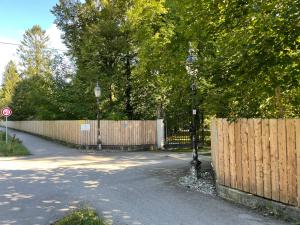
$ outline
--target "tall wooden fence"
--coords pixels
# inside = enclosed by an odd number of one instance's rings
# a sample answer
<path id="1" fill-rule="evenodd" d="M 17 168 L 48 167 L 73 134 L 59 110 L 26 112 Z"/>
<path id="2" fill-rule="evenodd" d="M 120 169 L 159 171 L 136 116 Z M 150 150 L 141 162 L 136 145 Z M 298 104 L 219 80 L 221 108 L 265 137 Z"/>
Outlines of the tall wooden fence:
<path id="1" fill-rule="evenodd" d="M 63 120 L 61 121 L 8 121 L 8 127 L 27 132 L 40 135 L 54 139 L 78 145 L 96 145 L 97 141 L 97 121 L 93 120 L 73 120 L 71 121 Z M 117 121 L 101 120 L 100 125 L 100 132 L 102 144 L 108 146 L 125 146 L 148 145 L 157 145 L 157 120 L 141 121 Z"/>
<path id="2" fill-rule="evenodd" d="M 225 119 L 216 119 L 212 121 L 211 130 L 211 134 L 213 163 L 215 170 L 218 184 L 281 202 L 291 205 L 300 207 L 300 119 L 240 119 L 234 122 L 229 122 Z"/>

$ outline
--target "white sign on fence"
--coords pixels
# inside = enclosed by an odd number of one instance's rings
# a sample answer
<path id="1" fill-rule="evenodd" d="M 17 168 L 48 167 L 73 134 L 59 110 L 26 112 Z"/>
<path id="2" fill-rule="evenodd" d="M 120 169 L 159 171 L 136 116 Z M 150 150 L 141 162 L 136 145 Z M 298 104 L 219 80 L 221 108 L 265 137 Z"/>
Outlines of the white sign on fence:
<path id="1" fill-rule="evenodd" d="M 90 124 L 81 124 L 80 129 L 82 131 L 90 131 Z"/>

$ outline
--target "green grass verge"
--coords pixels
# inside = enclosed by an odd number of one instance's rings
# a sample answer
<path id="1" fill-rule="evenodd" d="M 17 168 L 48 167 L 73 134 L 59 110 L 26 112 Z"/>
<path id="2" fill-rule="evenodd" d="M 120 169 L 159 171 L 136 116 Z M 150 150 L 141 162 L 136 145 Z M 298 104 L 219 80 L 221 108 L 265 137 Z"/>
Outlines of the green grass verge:
<path id="1" fill-rule="evenodd" d="M 107 225 L 104 221 L 104 220 L 99 217 L 96 213 L 96 212 L 90 209 L 82 209 L 75 211 L 58 221 L 53 224 L 54 225 Z"/>
<path id="2" fill-rule="evenodd" d="M 8 144 L 6 144 L 5 139 L 5 134 L 4 132 L 0 132 L 0 157 L 3 156 L 25 156 L 30 154 L 28 150 L 24 147 L 20 141 L 20 140 L 8 136 Z"/>

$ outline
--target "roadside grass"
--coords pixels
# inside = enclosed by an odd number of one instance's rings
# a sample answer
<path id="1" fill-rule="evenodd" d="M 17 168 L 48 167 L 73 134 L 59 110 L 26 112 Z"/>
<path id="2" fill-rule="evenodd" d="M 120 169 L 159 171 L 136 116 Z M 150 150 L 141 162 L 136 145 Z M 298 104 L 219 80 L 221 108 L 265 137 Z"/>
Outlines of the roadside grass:
<path id="1" fill-rule="evenodd" d="M 20 140 L 15 138 L 15 137 L 8 136 L 8 144 L 6 144 L 5 139 L 5 132 L 0 132 L 0 157 L 3 156 L 23 156 L 30 155 L 29 151 L 23 146 Z"/>
<path id="2" fill-rule="evenodd" d="M 109 225 L 103 221 L 105 220 L 103 219 L 101 219 L 96 213 L 96 212 L 90 209 L 82 209 L 74 211 L 72 213 L 61 219 L 53 224 L 51 225 Z"/>

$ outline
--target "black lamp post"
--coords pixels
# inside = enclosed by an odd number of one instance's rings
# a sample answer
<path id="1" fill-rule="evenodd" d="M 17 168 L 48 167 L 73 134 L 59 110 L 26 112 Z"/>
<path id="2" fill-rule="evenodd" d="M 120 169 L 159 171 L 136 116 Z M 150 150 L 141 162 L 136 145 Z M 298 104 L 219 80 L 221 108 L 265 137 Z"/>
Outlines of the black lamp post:
<path id="1" fill-rule="evenodd" d="M 193 154 L 191 164 L 191 172 L 193 177 L 198 178 L 199 176 L 199 174 L 201 163 L 198 158 L 197 132 L 196 131 L 196 117 L 198 112 L 197 111 L 195 105 L 195 101 L 197 89 L 195 81 L 196 78 L 195 71 L 192 70 L 191 66 L 195 60 L 194 56 L 191 54 L 190 54 L 187 59 L 187 70 L 188 72 L 191 76 L 192 82 L 191 86 L 192 96 L 192 144 Z"/>
<path id="2" fill-rule="evenodd" d="M 197 136 L 196 138 L 197 133 L 196 125 L 196 121 L 197 109 L 196 111 L 195 106 L 196 88 L 196 84 L 194 82 L 191 84 L 192 96 L 192 141 L 193 157 L 193 161 L 198 161 L 198 153 Z"/>
<path id="3" fill-rule="evenodd" d="M 101 89 L 97 81 L 96 87 L 94 89 L 94 93 L 97 100 L 97 150 L 101 150 L 102 148 L 101 144 L 100 127 L 100 112 L 99 103 L 99 99 L 101 95 Z"/>

